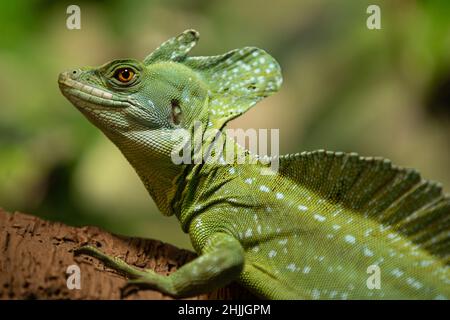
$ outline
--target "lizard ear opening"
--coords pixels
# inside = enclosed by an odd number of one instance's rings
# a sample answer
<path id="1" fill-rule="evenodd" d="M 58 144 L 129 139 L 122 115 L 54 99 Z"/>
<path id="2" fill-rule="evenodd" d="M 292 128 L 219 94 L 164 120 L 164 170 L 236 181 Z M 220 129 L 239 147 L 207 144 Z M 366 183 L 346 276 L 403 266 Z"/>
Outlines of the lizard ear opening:
<path id="1" fill-rule="evenodd" d="M 196 44 L 199 38 L 199 33 L 194 30 L 190 29 L 183 32 L 183 33 L 166 41 L 162 44 L 153 52 L 144 59 L 144 64 L 147 65 L 159 61 L 174 61 L 178 62 L 183 61 L 186 57 L 188 53 Z"/>
<path id="2" fill-rule="evenodd" d="M 220 129 L 229 121 L 244 113 L 260 100 L 276 92 L 281 85 L 282 81 L 281 68 L 274 58 L 264 51 L 255 47 L 247 47 L 234 50 L 222 55 L 207 57 L 188 57 L 182 63 L 198 73 L 204 80 L 209 90 L 210 98 L 209 109 L 211 124 L 214 128 Z"/>

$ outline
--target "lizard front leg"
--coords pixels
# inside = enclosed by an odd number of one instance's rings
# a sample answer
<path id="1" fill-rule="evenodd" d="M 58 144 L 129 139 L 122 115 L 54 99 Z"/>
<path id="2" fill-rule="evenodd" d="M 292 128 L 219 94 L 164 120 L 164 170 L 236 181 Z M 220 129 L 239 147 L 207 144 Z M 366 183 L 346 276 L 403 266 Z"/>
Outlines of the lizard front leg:
<path id="1" fill-rule="evenodd" d="M 96 258 L 115 270 L 133 279 L 127 284 L 141 287 L 145 287 L 155 289 L 176 298 L 186 297 L 211 291 L 222 287 L 239 277 L 244 265 L 244 251 L 238 240 L 228 234 L 222 233 L 216 233 L 208 238 L 200 256 L 183 266 L 178 270 L 168 276 L 159 275 L 152 270 L 144 270 L 130 265 L 118 258 L 109 256 L 103 253 L 94 247 L 88 246 L 82 247 L 76 250 L 76 254 L 86 254 Z"/>

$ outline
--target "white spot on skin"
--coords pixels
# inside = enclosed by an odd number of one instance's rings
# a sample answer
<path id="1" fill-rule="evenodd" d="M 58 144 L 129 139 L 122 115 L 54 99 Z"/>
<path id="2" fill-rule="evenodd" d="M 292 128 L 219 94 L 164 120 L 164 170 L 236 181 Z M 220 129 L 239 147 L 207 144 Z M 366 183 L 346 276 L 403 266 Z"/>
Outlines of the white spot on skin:
<path id="1" fill-rule="evenodd" d="M 245 181 L 245 183 L 250 184 L 254 183 L 253 182 L 253 179 L 251 178 L 247 178 Z"/>
<path id="2" fill-rule="evenodd" d="M 265 192 L 269 192 L 270 190 L 267 186 L 263 185 L 261 185 L 259 189 L 261 190 L 259 191 Z"/>
<path id="3" fill-rule="evenodd" d="M 341 227 L 342 226 L 336 224 L 331 227 L 335 230 L 339 230 Z"/>
<path id="4" fill-rule="evenodd" d="M 296 265 L 294 263 L 290 263 L 286 268 L 291 271 L 293 272 L 296 271 Z"/>
<path id="5" fill-rule="evenodd" d="M 311 293 L 312 298 L 315 299 L 319 299 L 320 297 L 320 291 L 316 289 L 313 289 Z"/>
<path id="6" fill-rule="evenodd" d="M 308 209 L 306 206 L 300 205 L 299 204 L 298 209 L 301 211 L 307 211 Z"/>
<path id="7" fill-rule="evenodd" d="M 412 287 L 419 290 L 420 289 L 424 286 L 421 283 L 414 279 L 410 277 L 409 276 L 406 280 L 407 283 Z"/>
<path id="8" fill-rule="evenodd" d="M 262 232 L 261 227 L 261 225 L 258 225 L 257 228 L 258 235 L 259 234 L 263 233 Z"/>
<path id="9" fill-rule="evenodd" d="M 230 168 L 229 171 L 230 174 L 234 174 L 235 172 L 235 168 Z"/>
<path id="10" fill-rule="evenodd" d="M 276 196 L 277 199 L 283 199 L 284 197 L 283 193 L 277 193 Z"/>
<path id="11" fill-rule="evenodd" d="M 311 268 L 310 266 L 305 266 L 303 270 L 304 275 L 305 274 L 308 274 L 310 272 Z"/>
<path id="12" fill-rule="evenodd" d="M 321 262 L 322 261 L 324 260 L 324 256 L 315 256 L 315 260 L 316 259 Z"/>
<path id="13" fill-rule="evenodd" d="M 364 255 L 370 257 L 374 255 L 373 252 L 369 249 L 368 248 L 364 248 Z"/>
<path id="14" fill-rule="evenodd" d="M 288 240 L 289 239 L 282 239 L 284 240 L 280 240 L 277 242 L 281 245 L 286 245 L 286 244 Z"/>
<path id="15" fill-rule="evenodd" d="M 320 222 L 322 222 L 326 220 L 327 219 L 323 216 L 318 214 L 315 214 L 314 216 L 314 220 L 315 219 Z"/>
<path id="16" fill-rule="evenodd" d="M 401 277 L 404 273 L 400 270 L 397 267 L 395 270 L 394 268 L 391 272 L 391 274 L 395 276 L 397 278 Z"/>
<path id="17" fill-rule="evenodd" d="M 428 260 L 424 260 L 426 261 L 421 261 L 420 264 L 420 266 L 425 267 L 429 266 L 434 263 L 432 262 L 434 261 Z"/>
<path id="18" fill-rule="evenodd" d="M 354 244 L 356 241 L 355 237 L 351 235 L 346 235 L 345 238 L 344 238 L 347 243 Z"/>
<path id="19" fill-rule="evenodd" d="M 275 250 L 271 250 L 268 254 L 268 257 L 271 258 L 275 257 L 277 253 Z"/>
<path id="20" fill-rule="evenodd" d="M 245 234 L 245 238 L 246 237 L 248 238 L 252 236 L 252 229 L 251 228 L 247 229 L 247 230 Z"/>

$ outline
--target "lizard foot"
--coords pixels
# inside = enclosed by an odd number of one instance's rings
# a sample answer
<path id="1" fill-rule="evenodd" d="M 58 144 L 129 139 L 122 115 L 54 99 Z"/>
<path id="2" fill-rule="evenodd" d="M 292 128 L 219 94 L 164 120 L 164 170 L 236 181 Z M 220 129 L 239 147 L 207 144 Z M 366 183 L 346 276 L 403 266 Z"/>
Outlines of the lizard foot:
<path id="1" fill-rule="evenodd" d="M 105 265 L 111 268 L 115 271 L 121 274 L 131 278 L 139 278 L 148 273 L 154 271 L 148 270 L 144 270 L 128 264 L 121 259 L 117 257 L 113 257 L 106 254 L 94 247 L 89 245 L 87 246 L 83 246 L 78 248 L 74 250 L 74 254 L 79 255 L 83 254 L 97 259 L 101 261 Z"/>
<path id="2" fill-rule="evenodd" d="M 125 297 L 134 292 L 140 289 L 155 289 L 171 295 L 170 284 L 167 277 L 158 274 L 150 269 L 141 269 L 131 265 L 119 258 L 107 255 L 93 246 L 84 246 L 74 250 L 74 255 L 79 255 L 84 254 L 96 258 L 115 271 L 131 279 L 127 283 L 121 290 L 121 296 Z"/>

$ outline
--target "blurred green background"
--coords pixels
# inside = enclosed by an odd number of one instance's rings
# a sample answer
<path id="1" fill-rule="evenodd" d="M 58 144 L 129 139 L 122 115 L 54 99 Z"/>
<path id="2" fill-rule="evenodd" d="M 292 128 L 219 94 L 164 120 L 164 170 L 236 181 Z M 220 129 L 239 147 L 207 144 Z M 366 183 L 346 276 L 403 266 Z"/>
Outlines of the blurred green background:
<path id="1" fill-rule="evenodd" d="M 142 59 L 164 40 L 188 28 L 194 28 L 201 32 L 200 44 L 192 51 L 196 55 L 211 55 L 248 45 L 264 48 L 278 60 L 283 69 L 284 83 L 280 92 L 262 102 L 242 117 L 232 122 L 230 126 L 245 128 L 280 128 L 280 153 L 319 149 L 352 151 L 369 156 L 383 156 L 402 166 L 415 167 L 427 178 L 442 182 L 446 192 L 450 192 L 450 1 L 316 1 L 259 1 L 255 0 L 213 1 L 34 1 L 0 1 L 0 200 L 0 206 L 10 211 L 18 210 L 74 225 L 97 225 L 115 233 L 160 239 L 189 249 L 189 238 L 180 230 L 176 218 L 163 217 L 158 211 L 134 172 L 117 149 L 60 94 L 56 81 L 59 72 L 72 67 L 101 64 L 115 58 L 130 57 Z M 67 30 L 66 25 L 66 9 L 71 3 L 81 6 L 81 30 Z M 382 30 L 368 30 L 366 26 L 368 4 L 378 4 L 381 8 Z"/>

